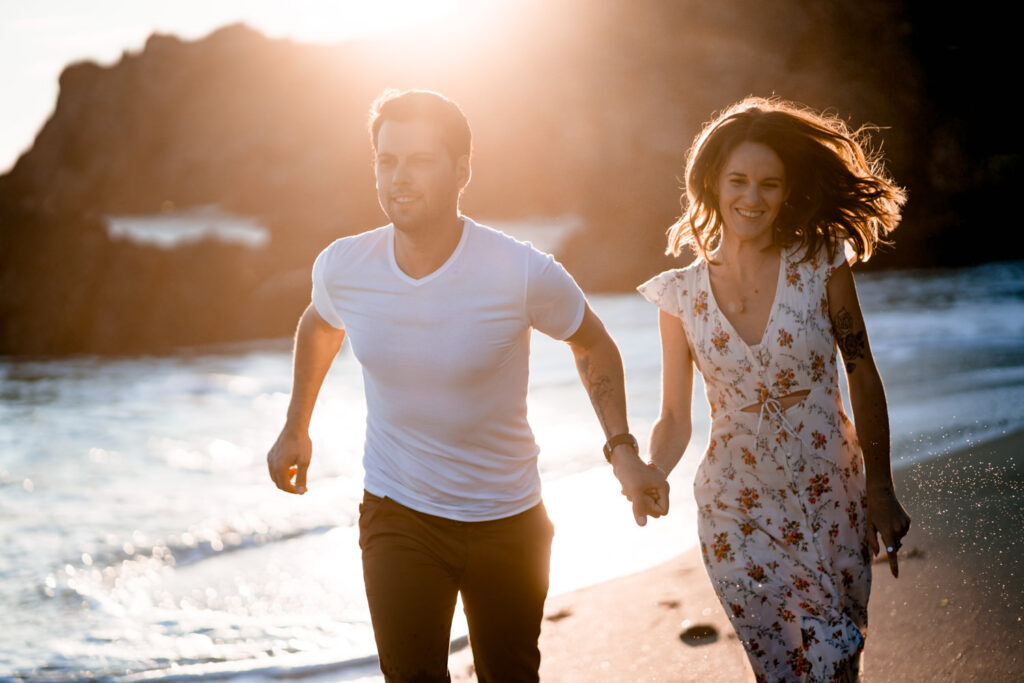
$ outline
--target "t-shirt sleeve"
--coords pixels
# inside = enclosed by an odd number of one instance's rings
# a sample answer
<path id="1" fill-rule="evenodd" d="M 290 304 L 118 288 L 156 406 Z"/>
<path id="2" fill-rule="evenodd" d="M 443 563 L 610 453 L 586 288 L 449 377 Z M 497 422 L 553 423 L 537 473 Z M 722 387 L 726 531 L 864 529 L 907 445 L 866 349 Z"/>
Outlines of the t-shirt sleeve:
<path id="1" fill-rule="evenodd" d="M 663 272 L 637 287 L 637 291 L 647 300 L 666 312 L 680 318 L 682 313 L 679 290 L 680 282 L 678 271 L 671 270 Z"/>
<path id="2" fill-rule="evenodd" d="M 334 306 L 327 281 L 328 274 L 331 270 L 331 264 L 335 257 L 335 243 L 329 246 L 319 254 L 314 263 L 312 271 L 312 292 L 311 297 L 313 306 L 317 313 L 327 322 L 335 328 L 344 329 L 344 322 Z"/>
<path id="3" fill-rule="evenodd" d="M 531 247 L 529 253 L 525 301 L 526 305 L 526 313 L 531 326 L 557 340 L 564 340 L 576 332 L 583 319 L 586 302 L 583 292 L 562 265 L 549 254 L 542 253 Z"/>

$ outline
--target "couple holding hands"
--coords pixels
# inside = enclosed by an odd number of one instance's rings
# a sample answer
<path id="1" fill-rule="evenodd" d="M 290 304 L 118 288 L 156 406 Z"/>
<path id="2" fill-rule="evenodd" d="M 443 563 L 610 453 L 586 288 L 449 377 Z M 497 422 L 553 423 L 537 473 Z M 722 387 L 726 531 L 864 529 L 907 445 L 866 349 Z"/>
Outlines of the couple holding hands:
<path id="1" fill-rule="evenodd" d="M 571 277 L 552 257 L 461 215 L 458 201 L 471 176 L 471 132 L 461 108 L 436 92 L 388 90 L 372 105 L 370 125 L 378 199 L 391 224 L 333 242 L 315 259 L 312 298 L 296 332 L 293 388 L 285 425 L 268 455 L 269 474 L 282 491 L 303 494 L 312 450 L 307 428 L 320 386 L 346 335 L 363 370 L 367 407 L 364 496 L 358 520 L 366 589 L 382 671 L 388 681 L 444 681 L 455 598 L 461 593 L 479 681 L 537 681 L 540 659 L 538 648 L 553 529 L 541 501 L 536 445 L 525 415 L 531 328 L 567 342 L 607 439 L 604 451 L 640 525 L 669 511 L 668 477 L 690 439 L 693 370 L 702 373 L 712 411 L 711 440 L 694 479 L 700 543 L 707 571 L 760 681 L 854 681 L 858 678 L 873 557 L 884 545 L 895 576 L 899 544 L 910 523 L 892 488 L 886 396 L 869 347 L 849 263 L 865 259 L 898 223 L 905 195 L 870 153 L 862 131 L 850 131 L 842 121 L 780 100 L 748 98 L 719 113 L 699 134 L 688 154 L 681 217 L 669 231 L 669 252 L 690 248 L 698 255 L 690 266 L 661 273 L 638 288 L 658 308 L 663 361 L 662 408 L 650 438 L 650 461 L 644 462 L 627 424 L 623 369 L 619 350 Z M 838 381 L 840 364 L 847 374 L 855 423 L 844 415 Z"/>

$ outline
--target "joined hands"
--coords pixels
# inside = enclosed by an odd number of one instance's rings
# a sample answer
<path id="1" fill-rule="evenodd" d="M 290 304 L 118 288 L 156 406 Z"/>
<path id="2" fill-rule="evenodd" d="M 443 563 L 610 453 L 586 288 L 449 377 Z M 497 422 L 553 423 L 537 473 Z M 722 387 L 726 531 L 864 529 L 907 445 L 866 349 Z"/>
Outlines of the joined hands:
<path id="1" fill-rule="evenodd" d="M 639 526 L 645 526 L 648 516 L 657 518 L 669 513 L 669 487 L 665 473 L 655 466 L 644 464 L 632 449 L 622 448 L 615 451 L 611 459 L 614 473 L 622 488 L 621 492 L 632 504 L 634 518 Z"/>

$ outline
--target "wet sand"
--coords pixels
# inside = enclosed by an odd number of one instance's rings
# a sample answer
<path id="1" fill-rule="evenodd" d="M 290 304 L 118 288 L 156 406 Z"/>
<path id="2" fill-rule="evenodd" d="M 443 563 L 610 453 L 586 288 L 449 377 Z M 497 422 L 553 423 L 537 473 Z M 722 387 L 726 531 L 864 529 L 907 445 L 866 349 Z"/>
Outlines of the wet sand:
<path id="1" fill-rule="evenodd" d="M 914 523 L 901 552 L 900 579 L 892 578 L 883 554 L 875 563 L 863 679 L 868 682 L 933 681 L 1024 681 L 1024 466 L 1024 432 L 897 472 L 898 492 Z M 540 643 L 542 655 L 541 678 L 544 682 L 754 681 L 743 650 L 715 596 L 696 548 L 652 569 L 549 599 Z M 451 670 L 454 681 L 475 681 L 468 647 L 452 655 Z M 717 634 L 687 643 L 680 636 L 688 627 L 710 625 Z"/>

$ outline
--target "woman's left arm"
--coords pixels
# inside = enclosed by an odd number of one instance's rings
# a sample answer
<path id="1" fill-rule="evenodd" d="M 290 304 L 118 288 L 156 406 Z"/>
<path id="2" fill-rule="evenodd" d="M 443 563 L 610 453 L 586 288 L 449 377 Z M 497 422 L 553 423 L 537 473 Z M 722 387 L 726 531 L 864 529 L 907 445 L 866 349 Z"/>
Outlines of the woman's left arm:
<path id="1" fill-rule="evenodd" d="M 867 489 L 867 527 L 869 547 L 875 556 L 880 550 L 878 535 L 886 548 L 893 548 L 892 552 L 887 551 L 890 568 L 894 576 L 898 577 L 897 553 L 901 539 L 910 527 L 910 519 L 896 497 L 891 474 L 889 421 L 884 388 L 871 352 L 851 269 L 845 262 L 832 275 L 827 284 L 829 311 L 834 332 L 845 365 L 857 436 L 864 454 Z"/>

